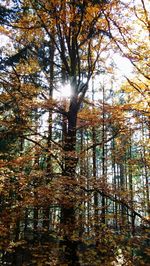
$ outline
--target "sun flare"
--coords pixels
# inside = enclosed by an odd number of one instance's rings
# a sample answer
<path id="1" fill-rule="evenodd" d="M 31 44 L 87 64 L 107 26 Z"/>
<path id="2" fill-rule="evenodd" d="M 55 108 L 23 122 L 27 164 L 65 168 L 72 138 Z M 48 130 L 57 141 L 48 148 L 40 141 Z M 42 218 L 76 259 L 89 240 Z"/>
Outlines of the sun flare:
<path id="1" fill-rule="evenodd" d="M 62 85 L 59 91 L 60 95 L 60 97 L 65 98 L 69 98 L 70 97 L 72 92 L 71 89 L 71 85 L 69 83 L 65 83 L 67 84 Z"/>

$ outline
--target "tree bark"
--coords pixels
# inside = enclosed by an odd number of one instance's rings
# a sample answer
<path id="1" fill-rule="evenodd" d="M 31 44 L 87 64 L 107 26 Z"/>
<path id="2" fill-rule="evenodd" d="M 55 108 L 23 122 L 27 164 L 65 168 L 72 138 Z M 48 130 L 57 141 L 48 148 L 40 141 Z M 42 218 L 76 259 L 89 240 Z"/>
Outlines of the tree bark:
<path id="1" fill-rule="evenodd" d="M 78 241 L 74 240 L 75 237 L 77 233 L 76 228 L 76 218 L 75 211 L 77 195 L 75 195 L 75 198 L 72 198 L 71 195 L 73 188 L 71 184 L 71 180 L 75 179 L 75 174 L 77 162 L 76 153 L 76 132 L 77 114 L 78 110 L 77 109 L 77 97 L 73 96 L 71 100 L 68 115 L 68 125 L 66 139 L 65 137 L 64 152 L 65 156 L 64 157 L 64 162 L 65 168 L 63 174 L 63 175 L 67 181 L 65 182 L 64 187 L 64 193 L 66 197 L 64 202 L 62 203 L 61 218 L 61 226 L 63 229 L 63 240 L 64 238 L 63 246 L 65 247 L 64 254 L 64 259 L 63 257 L 64 262 L 71 266 L 75 265 L 79 265 L 79 261 L 77 253 L 78 243 Z"/>

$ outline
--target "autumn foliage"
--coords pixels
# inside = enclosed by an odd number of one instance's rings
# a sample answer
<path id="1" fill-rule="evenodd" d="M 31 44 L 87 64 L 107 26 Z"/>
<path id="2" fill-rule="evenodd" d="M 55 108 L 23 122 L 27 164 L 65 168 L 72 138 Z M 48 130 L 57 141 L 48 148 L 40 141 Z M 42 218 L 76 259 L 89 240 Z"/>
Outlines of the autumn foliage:
<path id="1" fill-rule="evenodd" d="M 12 0 L 0 4 L 0 28 L 1 38 L 0 75 L 0 210 L 1 214 L 0 223 L 0 265 L 26 265 L 70 265 L 74 266 L 81 265 L 149 265 L 149 258 L 150 193 L 149 189 L 150 161 L 150 109 L 149 42 L 150 32 L 149 5 L 148 1 L 113 1 L 61 0 L 42 1 L 26 0 L 20 1 Z M 120 66 L 115 60 L 116 56 L 120 58 L 122 64 L 127 60 L 133 72 L 127 75 L 124 68 L 124 75 L 117 70 Z M 67 96 L 69 88 L 71 92 Z"/>

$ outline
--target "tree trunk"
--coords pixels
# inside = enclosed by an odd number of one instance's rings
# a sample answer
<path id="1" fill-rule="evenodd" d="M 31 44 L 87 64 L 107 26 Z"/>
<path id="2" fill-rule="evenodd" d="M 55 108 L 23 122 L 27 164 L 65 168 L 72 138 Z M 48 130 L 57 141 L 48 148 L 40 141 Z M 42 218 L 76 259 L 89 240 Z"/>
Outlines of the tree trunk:
<path id="1" fill-rule="evenodd" d="M 50 78 L 49 87 L 49 98 L 51 101 L 53 97 L 54 75 L 54 54 L 55 50 L 54 45 L 54 41 L 51 40 L 50 45 L 50 52 L 49 57 L 50 67 L 49 80 Z M 43 212 L 43 228 L 47 231 L 49 230 L 51 218 L 50 215 L 50 209 L 48 204 L 44 209 Z M 51 150 L 52 131 L 52 111 L 50 110 L 48 114 L 48 130 L 47 145 L 47 149 L 50 150 Z M 47 185 L 50 179 L 51 179 L 53 170 L 52 167 L 52 161 L 51 154 L 52 153 L 48 154 L 46 162 L 47 163 L 46 170 L 46 183 Z"/>
<path id="2" fill-rule="evenodd" d="M 64 199 L 62 204 L 61 219 L 61 226 L 63 229 L 63 236 L 64 242 L 63 244 L 65 248 L 63 262 L 73 266 L 74 265 L 79 265 L 79 263 L 77 253 L 78 241 L 74 240 L 74 238 L 76 235 L 76 218 L 75 211 L 77 195 L 76 194 L 74 199 L 71 195 L 73 190 L 74 189 L 72 185 L 72 180 L 75 179 L 75 172 L 77 163 L 76 152 L 76 133 L 77 111 L 77 99 L 76 97 L 72 97 L 72 99 L 70 103 L 70 108 L 68 114 L 68 124 L 67 135 L 65 139 L 64 150 L 65 157 L 64 160 L 65 167 L 63 175 L 65 178 L 64 189 L 65 201 Z"/>
<path id="3" fill-rule="evenodd" d="M 103 186 L 105 186 L 106 179 L 105 181 L 106 175 L 106 160 L 105 156 L 106 158 L 105 149 L 105 136 L 106 138 L 105 129 L 105 113 L 104 102 L 105 98 L 104 85 L 102 89 L 103 97 L 103 116 L 102 131 L 102 176 Z M 104 225 L 106 221 L 105 218 L 105 197 L 102 192 L 102 208 L 101 217 L 102 217 L 101 221 Z"/>

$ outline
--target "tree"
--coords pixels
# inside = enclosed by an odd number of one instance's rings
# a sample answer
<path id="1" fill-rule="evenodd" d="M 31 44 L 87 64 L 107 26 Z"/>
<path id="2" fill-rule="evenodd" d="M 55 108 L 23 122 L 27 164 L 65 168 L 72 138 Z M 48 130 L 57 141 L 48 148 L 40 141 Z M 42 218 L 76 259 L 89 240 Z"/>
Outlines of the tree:
<path id="1" fill-rule="evenodd" d="M 144 222 L 148 221 L 133 207 L 134 190 L 133 185 L 133 172 L 129 159 L 132 160 L 131 129 L 125 116 L 127 105 L 111 104 L 106 96 L 106 89 L 103 85 L 103 97 L 99 101 L 91 100 L 89 96 L 92 78 L 96 80 L 98 72 L 102 75 L 106 72 L 111 71 L 111 66 L 105 62 L 112 50 L 116 51 L 121 49 L 132 36 L 126 33 L 130 29 L 125 16 L 120 18 L 120 11 L 124 15 L 128 10 L 128 5 L 119 1 L 62 1 L 14 1 L 14 5 L 11 9 L 17 8 L 17 17 L 13 17 L 13 22 L 7 17 L 7 24 L 4 28 L 13 42 L 13 53 L 8 50 L 2 59 L 1 84 L 1 107 L 2 113 L 1 120 L 4 127 L 5 136 L 15 135 L 17 145 L 21 143 L 18 151 L 7 142 L 8 148 L 13 152 L 13 156 L 5 158 L 2 153 L 2 169 L 4 178 L 2 182 L 2 205 L 3 221 L 1 230 L 4 237 L 3 250 L 13 246 L 12 241 L 16 241 L 14 245 L 16 249 L 26 244 L 19 242 L 20 238 L 29 242 L 33 241 L 36 254 L 37 250 L 36 242 L 44 243 L 45 250 L 50 253 L 53 259 L 54 254 L 60 258 L 59 264 L 78 265 L 91 262 L 90 256 L 94 257 L 97 264 L 106 262 L 108 254 L 110 255 L 110 262 L 115 260 L 120 240 L 122 248 L 126 235 L 121 241 L 121 236 L 112 238 L 114 232 L 110 230 L 112 222 L 117 216 L 116 227 L 122 233 L 129 229 L 130 213 L 133 219 L 136 215 Z M 56 91 L 66 84 L 70 85 L 72 91 L 69 100 L 55 99 Z M 47 255 L 37 263 L 46 263 L 48 259 Z M 84 254 L 88 254 L 87 259 L 82 256 L 80 250 L 85 249 Z M 111 174 L 111 183 L 110 180 L 111 164 L 115 175 Z M 124 253 L 124 257 L 129 260 L 129 254 Z M 115 208 L 115 213 L 112 213 L 112 204 Z M 4 6 L 5 15 L 9 10 Z M 88 243 L 93 247 L 90 252 Z M 12 180 L 13 192 L 11 187 L 10 180 Z M 8 207 L 3 203 L 8 201 Z M 130 151 L 130 158 L 126 157 Z M 9 215 L 6 213 L 9 207 Z M 15 211 L 18 211 L 15 219 Z M 53 244 L 49 243 L 51 238 Z M 110 147 L 113 141 L 113 148 Z"/>

